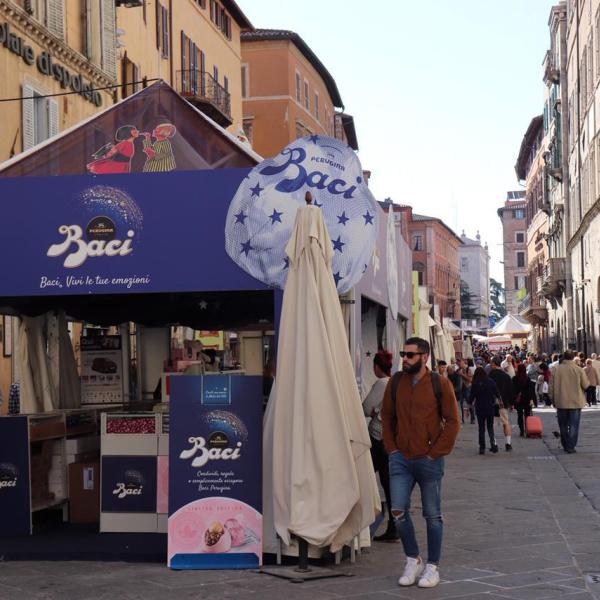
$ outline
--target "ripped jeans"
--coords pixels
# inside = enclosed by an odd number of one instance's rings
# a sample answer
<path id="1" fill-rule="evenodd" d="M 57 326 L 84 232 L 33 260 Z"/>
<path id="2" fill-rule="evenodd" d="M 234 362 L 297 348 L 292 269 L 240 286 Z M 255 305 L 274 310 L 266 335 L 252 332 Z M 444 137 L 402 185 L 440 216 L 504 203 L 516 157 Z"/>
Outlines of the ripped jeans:
<path id="1" fill-rule="evenodd" d="M 414 527 L 410 514 L 410 507 L 411 495 L 416 483 L 420 487 L 422 502 L 422 514 L 426 521 L 428 554 L 427 563 L 438 565 L 440 560 L 443 532 L 443 523 L 441 511 L 441 485 L 444 472 L 444 458 L 432 460 L 426 457 L 414 459 L 407 459 L 399 452 L 393 452 L 389 457 L 390 479 L 390 487 L 392 503 L 392 513 L 396 521 L 397 529 L 402 541 L 405 553 L 407 557 L 415 558 L 419 556 L 419 549 L 416 539 Z"/>

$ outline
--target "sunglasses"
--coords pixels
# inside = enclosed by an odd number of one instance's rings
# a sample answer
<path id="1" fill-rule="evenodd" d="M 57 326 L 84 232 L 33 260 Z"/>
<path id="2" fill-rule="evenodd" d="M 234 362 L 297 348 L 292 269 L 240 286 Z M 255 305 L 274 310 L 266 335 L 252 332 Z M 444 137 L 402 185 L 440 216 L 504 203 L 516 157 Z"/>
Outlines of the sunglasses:
<path id="1" fill-rule="evenodd" d="M 423 352 L 410 352 L 400 351 L 399 355 L 400 355 L 401 358 L 405 358 L 411 359 L 415 357 L 413 356 L 419 355 L 423 355 L 427 353 Z"/>

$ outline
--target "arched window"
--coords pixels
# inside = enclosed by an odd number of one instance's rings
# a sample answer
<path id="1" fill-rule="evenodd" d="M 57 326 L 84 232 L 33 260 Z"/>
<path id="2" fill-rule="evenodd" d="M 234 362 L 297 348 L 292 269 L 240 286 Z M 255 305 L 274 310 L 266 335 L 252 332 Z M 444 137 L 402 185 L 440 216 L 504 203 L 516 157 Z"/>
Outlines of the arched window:
<path id="1" fill-rule="evenodd" d="M 418 274 L 418 285 L 426 285 L 425 272 L 425 264 L 421 262 L 414 262 L 412 268 L 412 270 L 417 272 Z"/>

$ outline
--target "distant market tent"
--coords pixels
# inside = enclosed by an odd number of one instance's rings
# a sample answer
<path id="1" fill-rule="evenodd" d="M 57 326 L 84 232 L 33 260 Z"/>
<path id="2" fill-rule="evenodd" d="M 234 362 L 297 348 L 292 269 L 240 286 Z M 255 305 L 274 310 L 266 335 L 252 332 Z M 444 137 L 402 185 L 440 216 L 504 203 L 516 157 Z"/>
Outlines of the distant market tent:
<path id="1" fill-rule="evenodd" d="M 531 325 L 518 317 L 511 314 L 508 314 L 501 319 L 489 333 L 490 336 L 496 336 L 527 337 L 531 330 Z"/>

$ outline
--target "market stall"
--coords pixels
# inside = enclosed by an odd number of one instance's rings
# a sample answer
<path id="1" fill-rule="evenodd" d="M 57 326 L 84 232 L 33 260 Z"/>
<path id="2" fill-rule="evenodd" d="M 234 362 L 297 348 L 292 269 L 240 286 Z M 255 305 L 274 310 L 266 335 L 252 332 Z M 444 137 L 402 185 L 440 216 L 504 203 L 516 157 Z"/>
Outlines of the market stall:
<path id="1" fill-rule="evenodd" d="M 276 332 L 287 268 L 284 252 L 295 211 L 307 187 L 316 188 L 334 246 L 334 276 L 338 294 L 351 292 L 370 261 L 379 226 L 379 210 L 362 179 L 362 170 L 354 154 L 335 140 L 327 140 L 326 152 L 314 136 L 252 169 L 258 157 L 176 95 L 168 85 L 160 83 L 133 96 L 77 128 L 0 167 L 0 198 L 6 199 L 3 216 L 7 232 L 0 240 L 0 252 L 14 276 L 0 281 L 0 312 L 21 318 L 63 314 L 71 322 L 94 323 L 77 339 L 81 393 L 79 400 L 95 411 L 91 436 L 100 442 L 91 455 L 84 455 L 84 442 L 73 455 L 80 471 L 71 475 L 71 462 L 51 459 L 68 480 L 83 488 L 65 498 L 54 492 L 54 498 L 69 501 L 92 490 L 98 498 L 101 532 L 169 532 L 170 539 L 178 537 L 179 528 L 201 540 L 202 553 L 233 556 L 244 544 L 225 543 L 237 535 L 228 528 L 176 520 L 175 506 L 166 503 L 165 488 L 173 498 L 173 462 L 184 456 L 191 433 L 182 432 L 187 421 L 172 407 L 183 407 L 182 396 L 194 399 L 195 384 L 206 406 L 213 406 L 211 420 L 202 421 L 187 469 L 197 468 L 194 495 L 183 495 L 178 509 L 208 497 L 211 473 L 197 471 L 203 456 L 229 461 L 242 443 L 259 444 L 261 432 L 248 426 L 262 410 L 262 394 L 248 371 L 269 366 L 265 340 Z M 0 507 L 0 529 L 13 518 L 18 492 L 33 497 L 33 479 L 26 476 L 33 464 L 33 455 L 41 454 L 40 465 L 48 467 L 48 456 L 67 456 L 64 450 L 37 445 L 47 439 L 32 440 L 33 423 L 30 416 L 1 418 L 4 428 L 22 431 L 15 447 L 24 449 L 29 457 L 12 461 L 7 477 L 18 473 L 10 503 Z M 203 358 L 216 349 L 195 346 L 185 333 L 182 346 L 174 348 L 175 330 L 230 332 L 228 349 L 241 359 L 224 366 L 225 350 L 214 361 Z M 39 408 L 67 424 L 67 381 L 60 370 L 48 369 Z M 353 186 L 324 168 L 307 174 L 311 155 L 321 164 L 332 148 L 344 156 L 346 176 L 352 175 Z M 145 131 L 172 154 L 164 171 L 146 166 L 153 157 L 137 139 Z M 126 124 L 131 135 L 128 166 L 114 165 L 111 139 Z M 245 476 L 241 485 L 237 478 L 220 494 L 241 500 L 261 478 Z M 201 375 L 181 378 L 173 372 L 183 362 L 198 363 Z M 237 393 L 254 412 L 238 416 L 232 400 Z M 180 550 L 177 568 L 217 563 L 191 560 Z M 172 402 L 171 412 L 149 395 L 153 390 Z M 241 418 L 247 431 L 241 427 L 223 436 L 223 428 Z M 23 387 L 22 405 L 28 407 L 32 392 Z M 54 344 L 60 349 L 66 326 L 64 322 Z M 32 532 L 31 514 L 18 531 Z M 50 330 L 47 326 L 36 339 L 38 349 Z M 70 437 L 67 425 L 52 436 Z M 289 166 L 304 176 L 289 179 Z M 229 374 L 220 368 L 208 373 L 216 364 L 233 369 Z M 16 361 L 18 378 L 23 361 Z M 49 484 L 42 476 L 43 492 Z M 209 510 L 220 510 L 217 502 Z"/>

